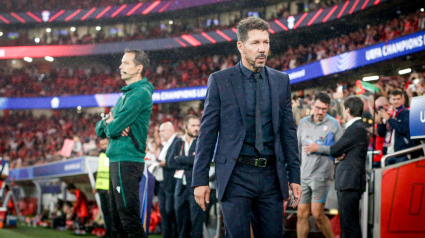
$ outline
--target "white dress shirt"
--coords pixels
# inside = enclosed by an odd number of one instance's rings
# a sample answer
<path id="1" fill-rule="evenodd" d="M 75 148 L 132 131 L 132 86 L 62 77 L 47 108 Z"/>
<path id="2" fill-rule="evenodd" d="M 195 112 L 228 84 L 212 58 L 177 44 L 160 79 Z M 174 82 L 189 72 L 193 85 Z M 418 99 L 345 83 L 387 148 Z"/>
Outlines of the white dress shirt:
<path id="1" fill-rule="evenodd" d="M 176 134 L 175 134 L 168 139 L 168 140 L 161 143 L 163 146 L 158 157 L 158 160 L 162 161 L 166 160 L 166 155 L 170 146 L 175 138 L 176 136 Z M 162 182 L 163 180 L 163 167 L 155 163 L 154 165 L 156 166 L 155 170 L 157 170 L 153 174 L 155 177 L 157 181 Z"/>
<path id="2" fill-rule="evenodd" d="M 187 135 L 185 134 L 182 138 L 182 139 L 184 143 L 184 156 L 189 156 L 189 150 L 194 140 L 193 138 L 189 144 L 187 140 Z M 184 174 L 184 170 L 177 170 L 175 173 L 174 177 L 177 178 L 184 180 L 182 181 L 183 185 L 186 185 L 187 183 L 186 178 Z"/>
<path id="3" fill-rule="evenodd" d="M 353 124 L 355 122 L 362 119 L 361 117 L 356 117 L 352 119 L 346 123 L 346 128 L 347 128 Z"/>

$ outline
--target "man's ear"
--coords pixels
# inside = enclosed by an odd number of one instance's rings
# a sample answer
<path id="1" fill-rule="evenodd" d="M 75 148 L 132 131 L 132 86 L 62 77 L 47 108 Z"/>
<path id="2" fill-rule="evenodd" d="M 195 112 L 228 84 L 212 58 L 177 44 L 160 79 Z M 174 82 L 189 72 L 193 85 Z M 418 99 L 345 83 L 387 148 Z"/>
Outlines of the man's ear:
<path id="1" fill-rule="evenodd" d="M 240 41 L 237 42 L 237 47 L 240 53 L 243 54 L 244 53 L 243 48 L 243 43 Z"/>

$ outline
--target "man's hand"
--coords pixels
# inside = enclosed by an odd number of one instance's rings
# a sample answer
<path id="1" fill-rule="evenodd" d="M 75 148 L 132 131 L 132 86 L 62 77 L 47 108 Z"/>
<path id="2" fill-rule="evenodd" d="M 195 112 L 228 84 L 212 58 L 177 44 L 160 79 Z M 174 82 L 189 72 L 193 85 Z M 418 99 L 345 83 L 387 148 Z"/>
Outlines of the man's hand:
<path id="1" fill-rule="evenodd" d="M 92 194 L 96 194 L 97 190 L 95 187 L 92 191 Z"/>
<path id="2" fill-rule="evenodd" d="M 382 109 L 378 111 L 378 115 L 382 118 L 384 118 L 387 122 L 390 118 L 390 115 L 383 109 Z"/>
<path id="3" fill-rule="evenodd" d="M 294 201 L 292 205 L 293 208 L 296 208 L 301 198 L 302 190 L 300 185 L 295 183 L 291 183 L 290 186 L 294 196 Z"/>
<path id="4" fill-rule="evenodd" d="M 311 143 L 307 145 L 308 146 L 302 147 L 302 148 L 305 153 L 310 153 L 308 152 L 316 153 L 318 151 L 319 147 L 319 145 L 315 143 Z"/>
<path id="5" fill-rule="evenodd" d="M 346 154 L 342 154 L 341 156 L 334 158 L 338 161 L 340 161 L 344 159 L 345 155 Z"/>
<path id="6" fill-rule="evenodd" d="M 112 112 L 109 113 L 109 118 L 104 122 L 107 124 L 108 124 L 114 119 L 113 116 Z"/>
<path id="7" fill-rule="evenodd" d="M 124 136 L 128 136 L 130 129 L 130 127 L 125 128 L 121 133 L 121 136 L 126 137 Z"/>
<path id="8" fill-rule="evenodd" d="M 209 186 L 199 186 L 195 188 L 194 193 L 195 199 L 197 203 L 203 210 L 203 211 L 207 211 L 206 210 L 205 202 L 209 204 L 210 194 L 211 190 L 210 190 Z"/>

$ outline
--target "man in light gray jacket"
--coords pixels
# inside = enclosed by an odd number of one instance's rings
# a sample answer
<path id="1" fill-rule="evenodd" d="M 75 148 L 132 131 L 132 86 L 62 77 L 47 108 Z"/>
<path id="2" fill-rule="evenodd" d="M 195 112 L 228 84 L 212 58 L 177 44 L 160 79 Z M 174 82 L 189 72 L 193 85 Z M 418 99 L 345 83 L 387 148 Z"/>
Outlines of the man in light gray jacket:
<path id="1" fill-rule="evenodd" d="M 325 93 L 318 93 L 314 96 L 312 109 L 313 115 L 305 117 L 299 122 L 297 133 L 299 152 L 301 163 L 301 182 L 302 194 L 298 209 L 297 232 L 298 238 L 307 238 L 309 230 L 309 220 L 310 212 L 312 213 L 318 226 L 326 238 L 334 238 L 330 221 L 324 214 L 324 208 L 331 181 L 333 178 L 334 167 L 332 159 L 326 155 L 304 153 L 301 148 L 311 143 L 323 144 L 324 143 L 331 143 L 338 140 L 343 135 L 343 130 L 336 119 L 327 114 L 331 100 L 329 96 Z"/>

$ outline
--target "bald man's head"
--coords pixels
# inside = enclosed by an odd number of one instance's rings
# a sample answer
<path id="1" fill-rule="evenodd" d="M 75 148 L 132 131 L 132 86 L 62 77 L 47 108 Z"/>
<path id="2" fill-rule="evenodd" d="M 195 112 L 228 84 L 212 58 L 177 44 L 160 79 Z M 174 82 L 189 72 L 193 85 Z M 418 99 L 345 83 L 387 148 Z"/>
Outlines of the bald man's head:
<path id="1" fill-rule="evenodd" d="M 382 96 L 378 98 L 375 102 L 376 110 L 379 110 L 380 107 L 384 107 L 382 108 L 386 111 L 388 111 L 388 110 L 390 106 L 388 99 L 385 97 Z"/>
<path id="2" fill-rule="evenodd" d="M 163 123 L 162 123 L 159 129 L 159 135 L 162 141 L 167 141 L 172 137 L 175 132 L 175 130 L 173 124 L 170 122 L 165 122 Z"/>

